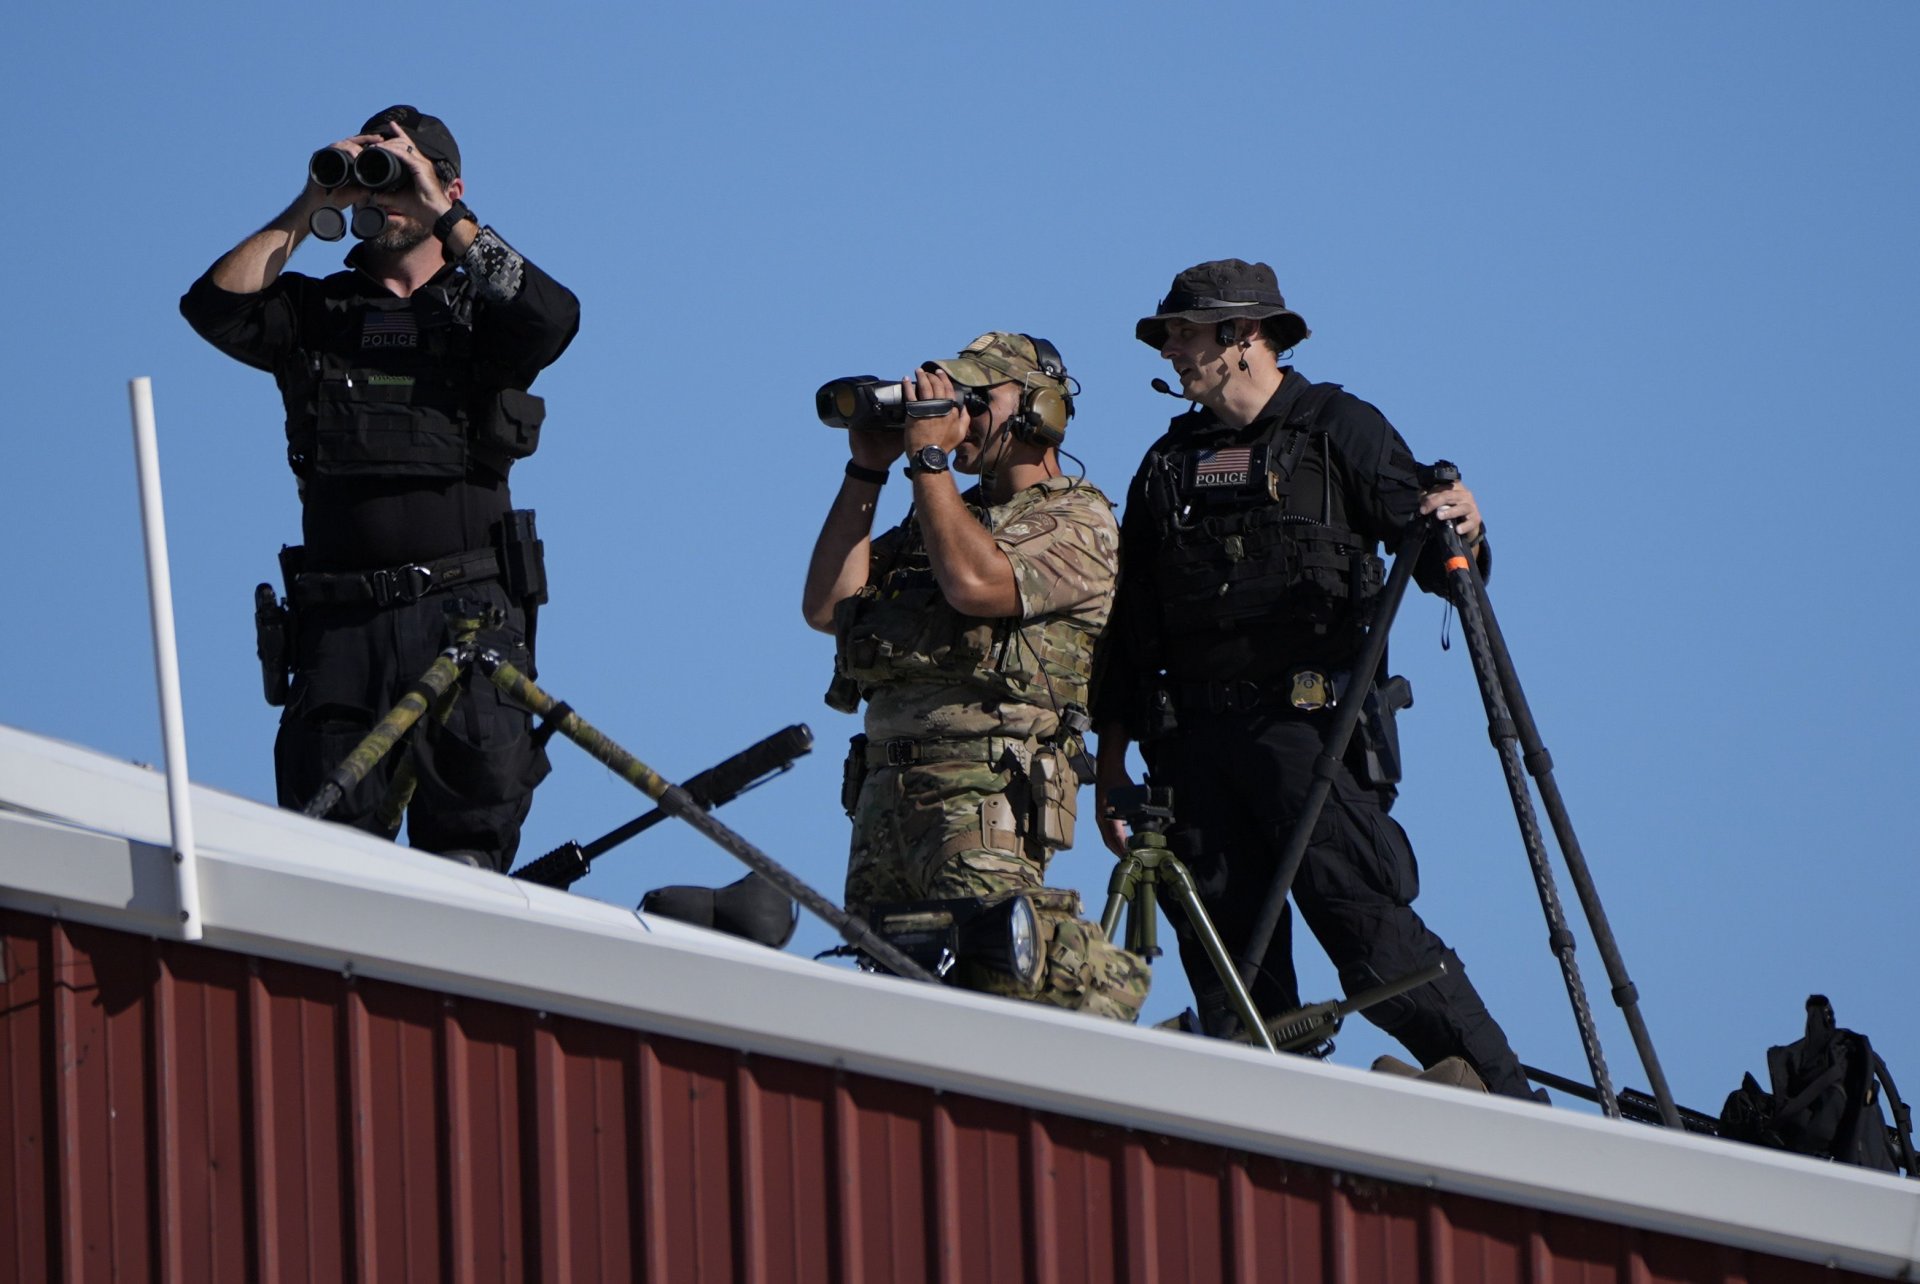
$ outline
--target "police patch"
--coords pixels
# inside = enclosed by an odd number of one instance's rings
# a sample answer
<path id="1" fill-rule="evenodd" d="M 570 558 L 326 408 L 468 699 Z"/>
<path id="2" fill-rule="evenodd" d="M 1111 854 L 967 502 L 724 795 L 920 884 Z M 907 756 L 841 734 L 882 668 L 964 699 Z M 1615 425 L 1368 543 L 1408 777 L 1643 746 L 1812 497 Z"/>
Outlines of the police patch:
<path id="1" fill-rule="evenodd" d="M 363 317 L 361 335 L 361 349 L 376 348 L 417 347 L 419 343 L 418 328 L 411 310 L 370 310 Z"/>
<path id="2" fill-rule="evenodd" d="M 1051 515 L 1039 513 L 1022 517 L 995 532 L 998 542 L 1011 545 L 1017 545 L 1053 531 L 1058 527 L 1058 520 Z"/>

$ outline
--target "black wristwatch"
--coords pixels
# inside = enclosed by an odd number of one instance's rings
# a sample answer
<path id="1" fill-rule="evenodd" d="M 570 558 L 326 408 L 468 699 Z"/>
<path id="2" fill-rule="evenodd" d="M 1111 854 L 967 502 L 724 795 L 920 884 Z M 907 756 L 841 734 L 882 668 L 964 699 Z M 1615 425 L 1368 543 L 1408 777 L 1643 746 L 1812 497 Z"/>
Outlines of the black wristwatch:
<path id="1" fill-rule="evenodd" d="M 455 199 L 450 208 L 436 219 L 431 232 L 435 238 L 444 244 L 457 224 L 462 221 L 474 221 L 477 225 L 477 218 L 462 200 Z"/>
<path id="2" fill-rule="evenodd" d="M 950 462 L 948 453 L 935 445 L 926 445 L 911 454 L 904 474 L 910 478 L 923 473 L 945 473 L 949 471 Z"/>

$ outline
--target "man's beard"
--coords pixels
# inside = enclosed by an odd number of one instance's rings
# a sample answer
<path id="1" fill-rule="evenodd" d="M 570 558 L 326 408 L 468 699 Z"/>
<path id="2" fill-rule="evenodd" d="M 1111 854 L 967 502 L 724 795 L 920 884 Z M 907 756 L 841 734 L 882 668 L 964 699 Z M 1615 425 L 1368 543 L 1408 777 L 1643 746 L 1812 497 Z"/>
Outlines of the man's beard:
<path id="1" fill-rule="evenodd" d="M 378 235 L 368 242 L 380 251 L 396 255 L 405 254 L 425 241 L 431 233 L 417 222 L 400 223 L 389 217 Z"/>

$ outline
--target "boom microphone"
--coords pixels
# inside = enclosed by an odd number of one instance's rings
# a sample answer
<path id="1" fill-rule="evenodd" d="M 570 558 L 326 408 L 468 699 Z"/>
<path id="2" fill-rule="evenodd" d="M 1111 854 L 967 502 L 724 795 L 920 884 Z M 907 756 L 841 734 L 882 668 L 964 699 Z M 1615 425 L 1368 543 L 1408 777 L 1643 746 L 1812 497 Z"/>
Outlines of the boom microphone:
<path id="1" fill-rule="evenodd" d="M 1191 400 L 1183 394 L 1172 389 L 1164 379 L 1156 377 L 1150 381 L 1150 387 L 1156 392 L 1186 400 Z"/>

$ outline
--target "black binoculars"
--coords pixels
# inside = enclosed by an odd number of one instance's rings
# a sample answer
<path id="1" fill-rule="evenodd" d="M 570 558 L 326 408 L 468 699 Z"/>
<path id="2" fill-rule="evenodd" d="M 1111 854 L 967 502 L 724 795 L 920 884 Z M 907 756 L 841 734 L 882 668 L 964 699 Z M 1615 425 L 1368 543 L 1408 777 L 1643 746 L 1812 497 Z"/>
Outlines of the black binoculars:
<path id="1" fill-rule="evenodd" d="M 331 190 L 352 183 L 372 192 L 387 191 L 404 185 L 410 178 L 407 166 L 392 151 L 379 147 L 366 147 L 354 155 L 339 147 L 328 147 L 316 151 L 310 159 L 309 174 L 314 183 L 324 189 Z"/>
<path id="2" fill-rule="evenodd" d="M 889 430 L 902 428 L 908 418 L 939 418 L 955 410 L 956 400 L 941 398 L 907 402 L 903 381 L 883 381 L 875 376 L 852 376 L 829 381 L 816 392 L 816 412 L 822 423 L 830 427 L 860 430 Z M 986 414 L 989 406 L 981 390 L 957 384 L 958 404 L 969 416 Z"/>

